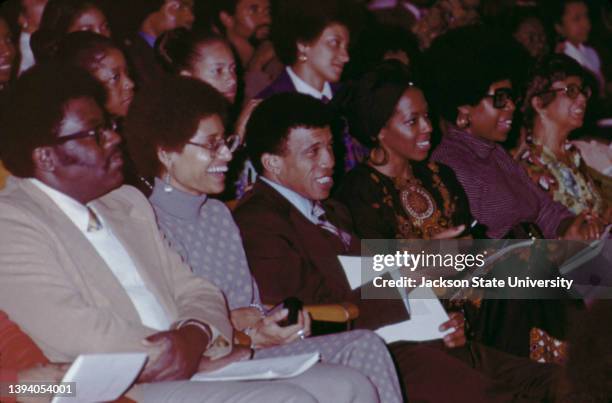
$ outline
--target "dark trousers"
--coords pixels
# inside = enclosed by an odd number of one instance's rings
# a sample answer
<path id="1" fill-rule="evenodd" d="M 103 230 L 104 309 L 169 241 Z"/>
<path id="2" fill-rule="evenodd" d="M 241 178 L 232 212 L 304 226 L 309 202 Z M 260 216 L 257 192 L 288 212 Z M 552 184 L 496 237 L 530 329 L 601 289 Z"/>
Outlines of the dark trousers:
<path id="1" fill-rule="evenodd" d="M 441 341 L 423 343 L 401 342 L 392 343 L 389 347 L 398 369 L 407 399 L 411 402 L 451 403 L 458 402 L 530 402 L 553 401 L 556 380 L 560 372 L 560 367 L 552 364 L 540 364 L 496 350 L 471 341 L 464 348 L 446 349 Z"/>

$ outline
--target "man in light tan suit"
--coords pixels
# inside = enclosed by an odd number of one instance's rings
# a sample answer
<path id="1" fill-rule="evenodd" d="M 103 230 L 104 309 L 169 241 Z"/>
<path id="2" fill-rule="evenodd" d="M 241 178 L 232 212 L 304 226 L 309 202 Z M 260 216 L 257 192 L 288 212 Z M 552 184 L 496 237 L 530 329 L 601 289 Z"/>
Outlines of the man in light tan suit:
<path id="1" fill-rule="evenodd" d="M 2 159 L 13 175 L 0 195 L 0 309 L 6 311 L 39 346 L 51 362 L 70 362 L 80 354 L 93 353 L 145 351 L 149 358 L 138 380 L 142 387 L 135 388 L 129 396 L 146 401 L 269 402 L 320 402 L 319 389 L 329 395 L 327 402 L 377 402 L 373 388 L 359 386 L 368 380 L 344 368 L 318 365 L 301 376 L 286 382 L 216 383 L 164 382 L 188 379 L 195 371 L 215 368 L 237 360 L 248 359 L 248 351 L 232 348 L 233 333 L 223 295 L 214 285 L 194 274 L 166 244 L 158 232 L 152 210 L 147 201 L 137 190 L 121 185 L 123 164 L 116 127 L 103 111 L 104 91 L 96 81 L 79 70 L 49 66 L 35 66 L 19 78 L 9 111 L 0 120 Z"/>

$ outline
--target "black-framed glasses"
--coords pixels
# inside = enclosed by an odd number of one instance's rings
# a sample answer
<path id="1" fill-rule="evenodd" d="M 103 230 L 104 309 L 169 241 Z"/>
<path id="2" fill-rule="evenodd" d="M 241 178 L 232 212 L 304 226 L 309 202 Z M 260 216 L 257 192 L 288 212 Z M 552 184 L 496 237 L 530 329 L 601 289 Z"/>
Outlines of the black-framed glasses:
<path id="1" fill-rule="evenodd" d="M 222 147 L 226 146 L 232 153 L 237 150 L 240 145 L 241 140 L 239 135 L 234 134 L 229 136 L 225 138 L 220 138 L 216 140 L 205 143 L 199 143 L 188 141 L 186 144 L 197 146 L 202 148 L 212 153 L 213 154 L 218 155 Z"/>
<path id="2" fill-rule="evenodd" d="M 510 88 L 497 88 L 493 94 L 489 94 L 485 95 L 485 99 L 489 97 L 493 99 L 493 104 L 494 108 L 498 109 L 502 109 L 506 107 L 509 101 L 516 103 L 516 97 L 514 91 Z"/>
<path id="3" fill-rule="evenodd" d="M 106 119 L 104 122 L 98 125 L 93 128 L 62 136 L 56 138 L 55 144 L 62 144 L 71 140 L 93 137 L 98 145 L 102 146 L 105 140 L 104 135 L 109 132 L 116 132 L 118 128 L 118 122 L 114 119 Z"/>
<path id="4" fill-rule="evenodd" d="M 552 88 L 548 90 L 541 92 L 535 95 L 542 95 L 548 93 L 552 93 L 563 92 L 569 99 L 574 100 L 581 94 L 588 100 L 592 94 L 592 89 L 587 85 L 579 85 L 573 83 L 561 88 Z"/>

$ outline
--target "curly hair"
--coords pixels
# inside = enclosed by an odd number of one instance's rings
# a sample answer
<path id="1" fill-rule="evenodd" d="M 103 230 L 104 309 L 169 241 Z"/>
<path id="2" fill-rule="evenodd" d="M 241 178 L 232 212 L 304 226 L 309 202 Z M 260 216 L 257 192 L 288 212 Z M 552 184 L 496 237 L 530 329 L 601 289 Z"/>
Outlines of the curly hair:
<path id="1" fill-rule="evenodd" d="M 351 32 L 354 18 L 351 11 L 354 6 L 344 0 L 287 0 L 280 6 L 278 15 L 273 19 L 271 27 L 271 37 L 277 56 L 285 65 L 290 66 L 296 63 L 298 55 L 297 43 L 310 43 L 318 39 L 325 29 L 333 23 L 337 23 L 344 26 Z"/>
<path id="2" fill-rule="evenodd" d="M 571 76 L 576 76 L 582 79 L 583 83 L 586 79 L 586 72 L 575 60 L 563 54 L 554 54 L 544 58 L 536 64 L 530 73 L 527 83 L 521 109 L 523 116 L 523 125 L 527 128 L 532 128 L 537 113 L 532 104 L 532 99 L 537 96 L 541 99 L 543 108 L 547 106 L 554 101 L 557 94 L 553 92 L 545 92 L 551 88 L 554 82 L 561 81 Z"/>
<path id="3" fill-rule="evenodd" d="M 317 128 L 331 127 L 335 124 L 333 112 L 330 107 L 314 97 L 295 92 L 287 92 L 274 95 L 261 102 L 254 110 L 247 124 L 245 136 L 247 154 L 254 167 L 259 174 L 263 174 L 263 166 L 261 162 L 262 155 L 266 153 L 283 155 L 291 130 L 298 127 Z"/>
<path id="4" fill-rule="evenodd" d="M 7 168 L 13 175 L 20 177 L 33 177 L 35 170 L 32 153 L 36 148 L 53 144 L 57 136 L 57 131 L 63 119 L 67 103 L 72 100 L 85 97 L 94 99 L 103 111 L 106 100 L 106 92 L 103 86 L 87 72 L 76 67 L 64 66 L 54 63 L 36 65 L 24 73 L 17 81 L 8 102 L 11 108 L 5 108 L 0 119 L 0 157 Z"/>
<path id="5" fill-rule="evenodd" d="M 489 88 L 493 83 L 507 79 L 512 81 L 514 85 L 522 79 L 518 74 L 527 68 L 523 63 L 527 63 L 528 57 L 526 52 L 513 39 L 510 35 L 493 28 L 479 25 L 453 29 L 436 39 L 425 55 L 424 71 L 428 71 L 425 92 L 431 96 L 432 103 L 440 114 L 449 122 L 455 122 L 459 107 L 463 105 L 477 105 L 486 94 Z"/>
<path id="6" fill-rule="evenodd" d="M 146 178 L 151 178 L 160 174 L 162 170 L 162 165 L 158 158 L 157 153 L 159 149 L 180 152 L 188 141 L 194 136 L 201 120 L 218 114 L 225 121 L 226 115 L 227 103 L 221 94 L 211 86 L 201 81 L 186 77 L 167 75 L 157 84 L 143 88 L 136 94 L 128 113 L 123 134 L 127 144 L 127 148 L 139 174 Z"/>

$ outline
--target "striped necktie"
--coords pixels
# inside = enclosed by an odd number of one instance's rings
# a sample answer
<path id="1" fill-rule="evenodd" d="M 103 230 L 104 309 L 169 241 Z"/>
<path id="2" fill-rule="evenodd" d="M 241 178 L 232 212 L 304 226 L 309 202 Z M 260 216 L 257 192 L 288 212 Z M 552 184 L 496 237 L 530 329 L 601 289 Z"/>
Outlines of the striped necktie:
<path id="1" fill-rule="evenodd" d="M 313 202 L 312 215 L 316 218 L 318 226 L 330 232 L 339 238 L 342 242 L 344 246 L 345 252 L 349 249 L 351 242 L 351 235 L 337 227 L 333 224 L 327 219 L 325 210 L 320 202 L 316 201 L 317 202 Z"/>

